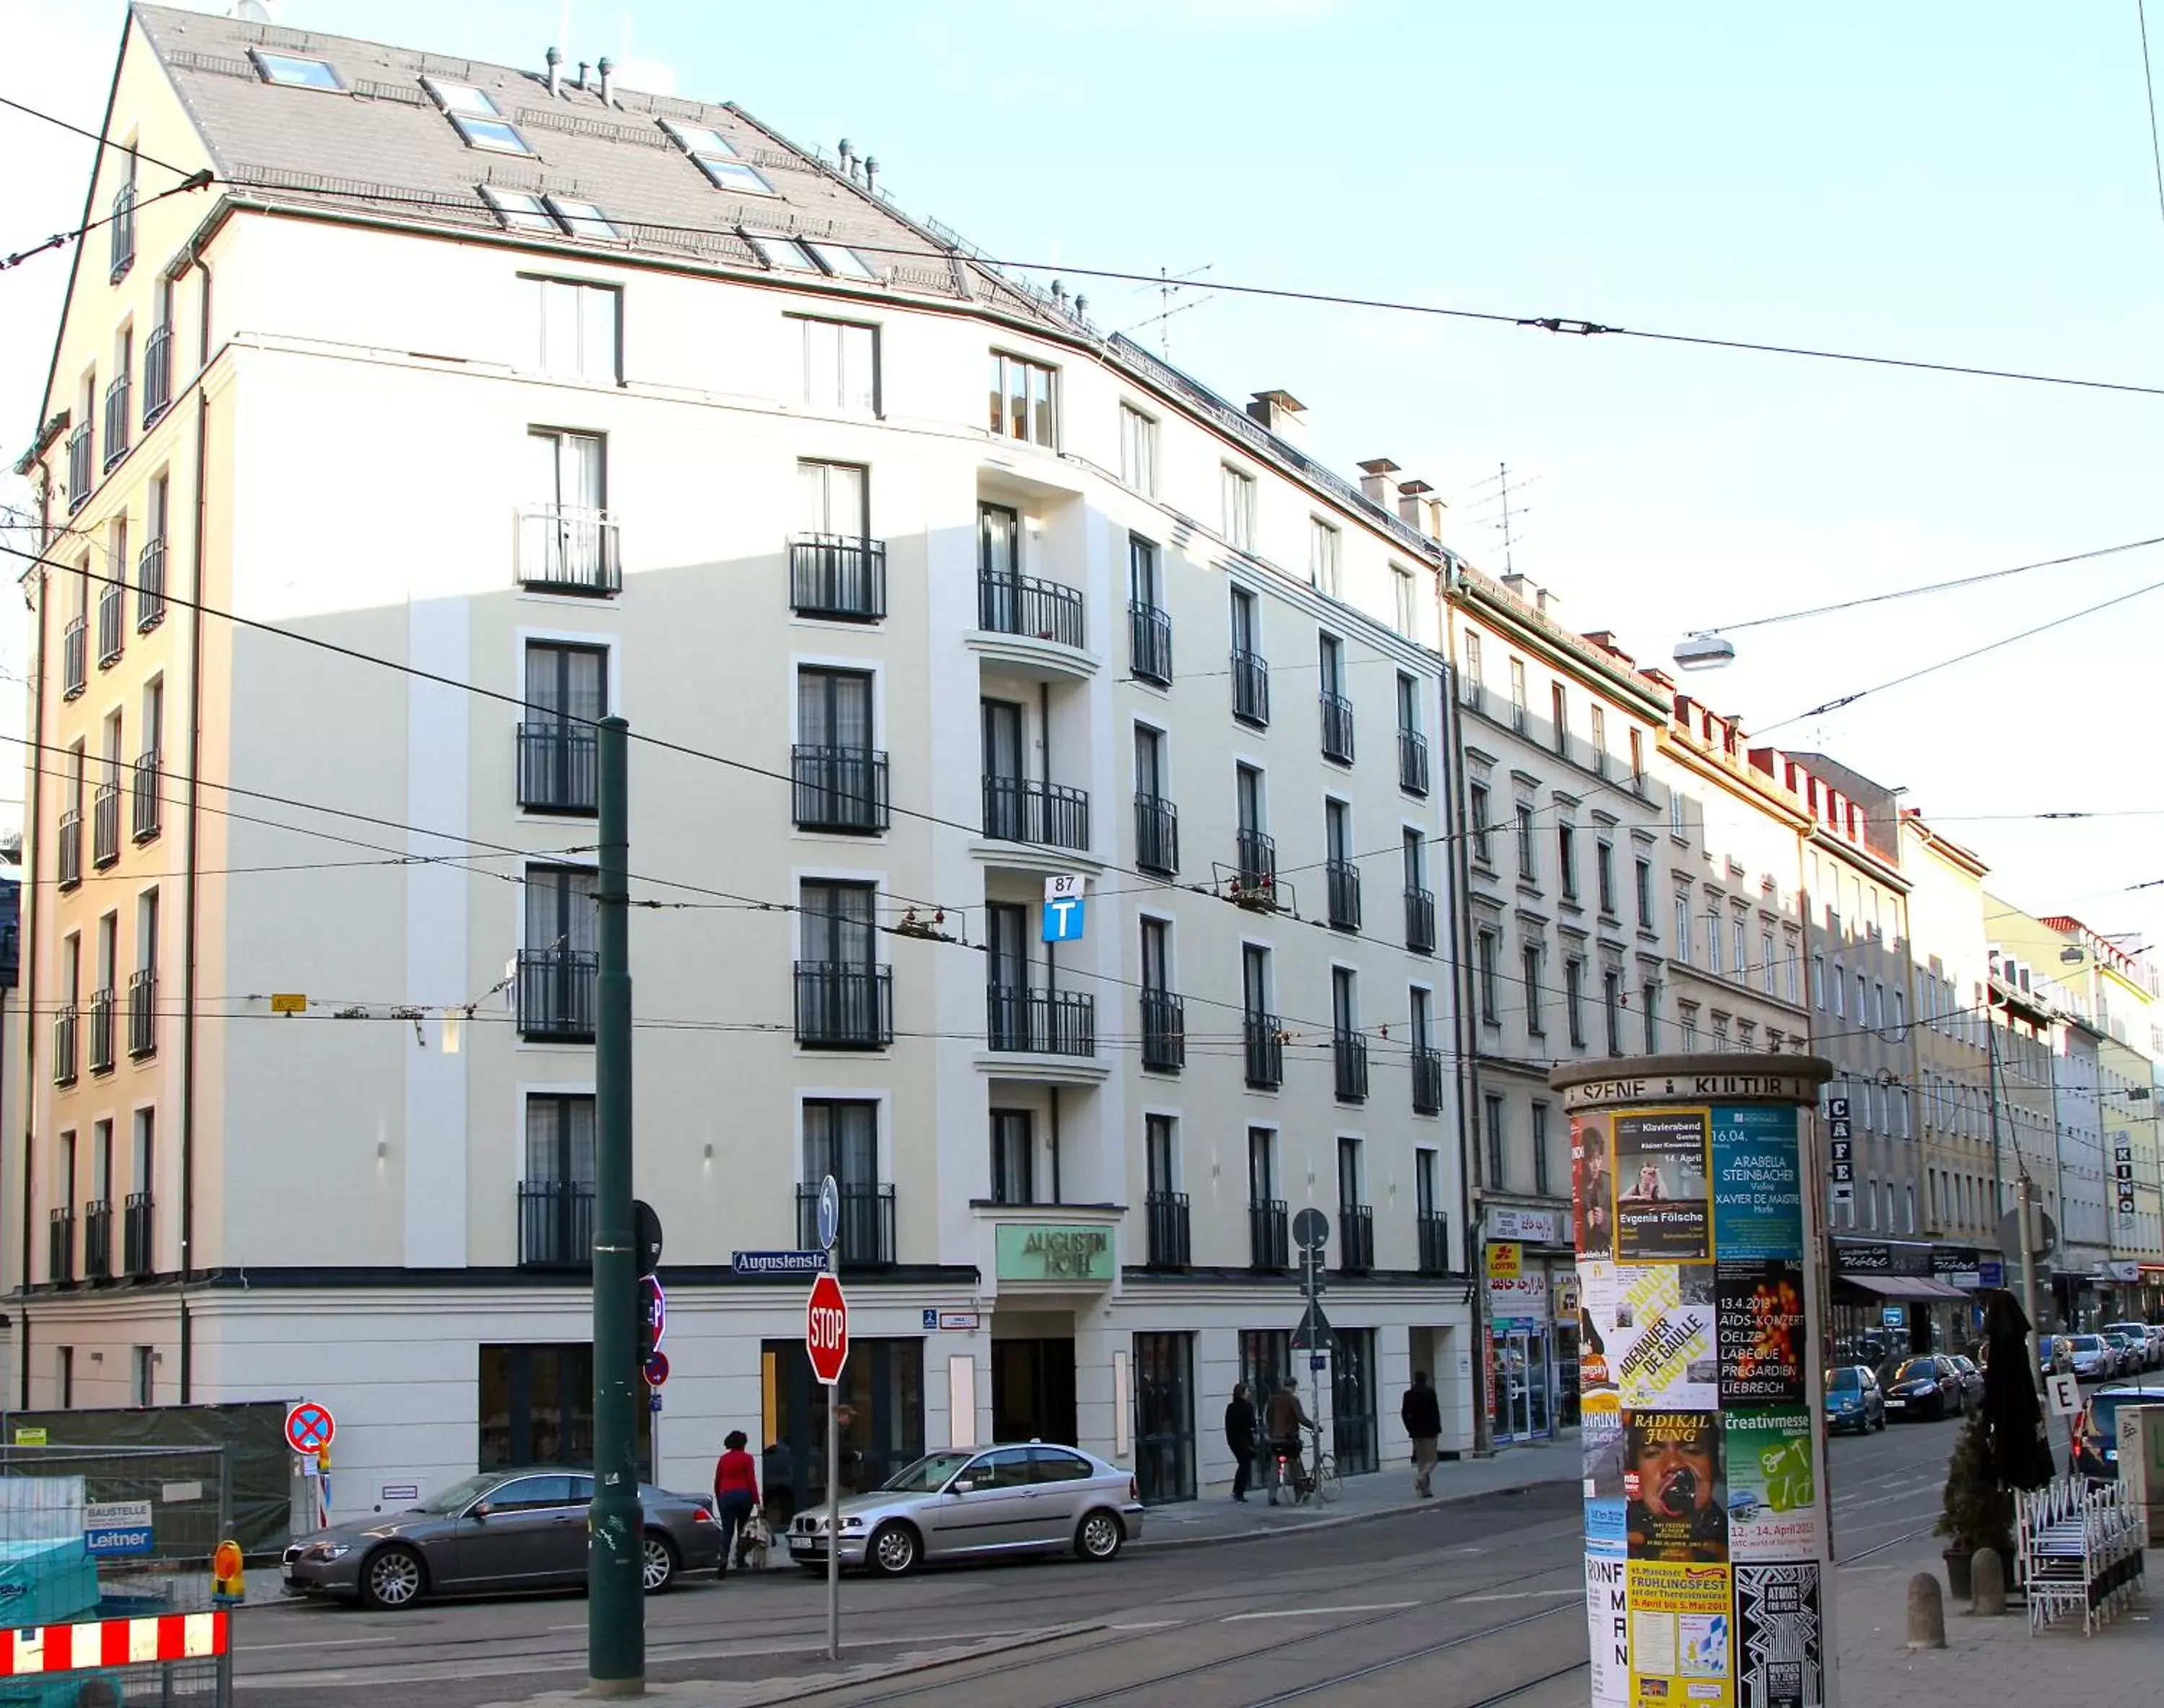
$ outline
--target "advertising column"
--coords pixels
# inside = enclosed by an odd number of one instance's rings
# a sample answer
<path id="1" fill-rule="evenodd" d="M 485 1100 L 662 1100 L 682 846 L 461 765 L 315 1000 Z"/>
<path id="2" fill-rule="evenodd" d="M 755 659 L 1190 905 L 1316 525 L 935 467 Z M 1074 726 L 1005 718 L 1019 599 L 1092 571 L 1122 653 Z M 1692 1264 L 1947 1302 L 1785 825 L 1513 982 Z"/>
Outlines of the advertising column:
<path id="1" fill-rule="evenodd" d="M 1833 1708 L 1830 1532 L 1820 1456 L 1817 1207 L 1799 1138 L 1800 1117 L 1832 1070 L 1818 1058 L 1723 1055 L 1652 1057 L 1557 1068 L 1551 1083 L 1565 1095 L 1572 1127 L 1588 1608 L 1594 1708 Z"/>

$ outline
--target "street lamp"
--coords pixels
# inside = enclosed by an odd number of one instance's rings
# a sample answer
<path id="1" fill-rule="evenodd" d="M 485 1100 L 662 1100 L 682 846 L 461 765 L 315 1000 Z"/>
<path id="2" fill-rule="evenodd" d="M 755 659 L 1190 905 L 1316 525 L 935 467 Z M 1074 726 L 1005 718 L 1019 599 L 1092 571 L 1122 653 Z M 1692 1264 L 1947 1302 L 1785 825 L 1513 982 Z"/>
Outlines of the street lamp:
<path id="1" fill-rule="evenodd" d="M 1688 671 L 1723 668 L 1735 661 L 1735 648 L 1732 642 L 1716 633 L 1700 632 L 1690 634 L 1679 642 L 1673 649 L 1673 657 L 1678 667 Z"/>

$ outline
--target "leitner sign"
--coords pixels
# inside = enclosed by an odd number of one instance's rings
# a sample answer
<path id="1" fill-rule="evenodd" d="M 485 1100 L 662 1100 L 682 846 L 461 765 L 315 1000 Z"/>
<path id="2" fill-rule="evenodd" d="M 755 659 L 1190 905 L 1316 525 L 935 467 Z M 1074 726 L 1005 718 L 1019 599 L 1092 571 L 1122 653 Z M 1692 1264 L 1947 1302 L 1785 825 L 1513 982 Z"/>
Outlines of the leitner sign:
<path id="1" fill-rule="evenodd" d="M 1001 1224 L 997 1229 L 996 1273 L 1001 1280 L 1109 1283 L 1114 1269 L 1111 1230 L 1094 1227 Z"/>

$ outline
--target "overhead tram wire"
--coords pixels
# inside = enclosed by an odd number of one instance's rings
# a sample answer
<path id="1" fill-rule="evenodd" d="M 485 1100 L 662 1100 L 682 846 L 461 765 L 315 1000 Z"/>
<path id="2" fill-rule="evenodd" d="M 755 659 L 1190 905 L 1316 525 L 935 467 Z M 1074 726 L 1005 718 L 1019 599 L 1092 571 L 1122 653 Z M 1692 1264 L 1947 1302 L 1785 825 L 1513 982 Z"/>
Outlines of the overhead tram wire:
<path id="1" fill-rule="evenodd" d="M 0 105 L 53 125 L 99 145 L 101 148 L 129 154 L 184 178 L 192 176 L 192 169 L 182 168 L 137 148 L 118 143 L 99 133 L 76 124 L 53 113 L 0 94 Z"/>
<path id="2" fill-rule="evenodd" d="M 0 272 L 17 268 L 41 253 L 61 249 L 123 218 L 131 218 L 142 209 L 172 196 L 204 189 L 216 181 L 207 170 L 196 174 L 178 185 L 131 202 L 128 207 L 52 235 L 23 250 L 0 257 Z"/>

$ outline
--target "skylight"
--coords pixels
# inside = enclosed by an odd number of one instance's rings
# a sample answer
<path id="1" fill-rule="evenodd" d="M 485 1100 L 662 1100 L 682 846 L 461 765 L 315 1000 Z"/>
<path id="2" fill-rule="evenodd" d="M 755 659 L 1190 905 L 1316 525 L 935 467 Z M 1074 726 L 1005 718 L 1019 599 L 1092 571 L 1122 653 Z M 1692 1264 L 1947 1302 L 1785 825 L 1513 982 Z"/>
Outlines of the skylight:
<path id="1" fill-rule="evenodd" d="M 828 273 L 834 276 L 872 281 L 879 276 L 855 251 L 843 245 L 813 241 L 807 245 Z"/>
<path id="2" fill-rule="evenodd" d="M 717 188 L 765 197 L 775 197 L 777 193 L 762 176 L 748 164 L 734 158 L 723 159 L 699 155 L 692 156 L 696 162 Z"/>
<path id="3" fill-rule="evenodd" d="M 486 92 L 475 86 L 448 81 L 424 76 L 421 81 L 446 113 L 486 118 L 501 118 L 501 110 Z"/>
<path id="4" fill-rule="evenodd" d="M 344 87 L 334 68 L 325 60 L 251 48 L 250 55 L 264 81 L 276 85 L 342 92 Z"/>
<path id="5" fill-rule="evenodd" d="M 449 118 L 470 147 L 528 156 L 533 153 L 516 127 L 501 119 L 473 117 L 451 111 Z"/>
<path id="6" fill-rule="evenodd" d="M 796 240 L 778 235 L 747 232 L 745 236 L 769 266 L 784 270 L 817 272 L 821 270 L 808 251 Z"/>
<path id="7" fill-rule="evenodd" d="M 573 236 L 613 240 L 620 237 L 617 230 L 594 203 L 549 194 L 544 199 L 568 234 Z"/>
<path id="8" fill-rule="evenodd" d="M 737 157 L 737 150 L 717 131 L 710 128 L 678 124 L 664 118 L 661 122 L 666 132 L 691 155 L 730 159 Z"/>
<path id="9" fill-rule="evenodd" d="M 538 196 L 485 185 L 479 187 L 481 196 L 508 229 L 558 234 L 559 227 Z"/>

